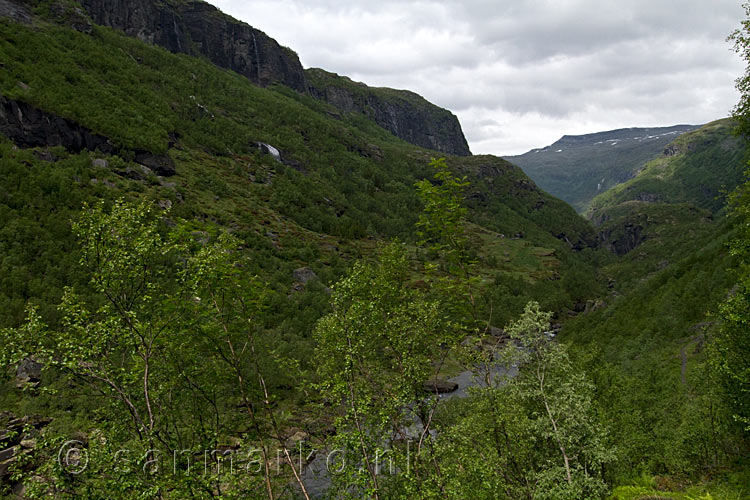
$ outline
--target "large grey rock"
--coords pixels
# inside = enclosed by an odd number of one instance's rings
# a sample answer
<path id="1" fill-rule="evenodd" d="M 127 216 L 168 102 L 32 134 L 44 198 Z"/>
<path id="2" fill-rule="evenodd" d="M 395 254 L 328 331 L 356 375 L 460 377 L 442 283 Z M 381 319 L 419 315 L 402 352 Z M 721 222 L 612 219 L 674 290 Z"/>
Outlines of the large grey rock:
<path id="1" fill-rule="evenodd" d="M 83 0 L 82 4 L 95 23 L 117 29 L 149 43 L 160 46 L 174 53 L 183 53 L 196 56 L 204 56 L 218 66 L 229 69 L 243 75 L 256 84 L 264 86 L 277 82 L 302 92 L 307 92 L 306 77 L 297 55 L 289 49 L 282 47 L 265 33 L 222 13 L 215 7 L 205 2 L 193 0 L 176 2 L 147 0 Z"/>
<path id="2" fill-rule="evenodd" d="M 176 172 L 174 163 L 169 155 L 155 155 L 144 151 L 136 152 L 135 161 L 138 163 L 146 167 L 160 176 L 167 177 L 175 175 Z"/>
<path id="3" fill-rule="evenodd" d="M 30 358 L 26 358 L 19 363 L 16 372 L 16 379 L 19 384 L 26 384 L 30 383 L 35 384 L 40 382 L 43 365 L 40 363 Z"/>
<path id="4" fill-rule="evenodd" d="M 433 393 L 440 394 L 450 393 L 458 389 L 458 384 L 447 380 L 439 379 L 433 379 L 425 382 L 423 387 L 425 391 Z"/>
<path id="5" fill-rule="evenodd" d="M 31 23 L 31 17 L 29 9 L 19 1 L 4 0 L 0 0 L 0 18 L 8 18 L 14 21 L 24 23 Z"/>
<path id="6" fill-rule="evenodd" d="M 7 460 L 0 461 L 0 479 L 5 480 L 10 474 L 10 470 L 11 466 L 16 462 L 16 458 L 14 457 Z"/>
<path id="7" fill-rule="evenodd" d="M 507 338 L 509 337 L 507 333 L 502 329 L 493 326 L 489 326 L 488 332 L 491 336 L 499 339 L 502 338 Z"/>
<path id="8" fill-rule="evenodd" d="M 316 273 L 307 267 L 304 267 L 293 270 L 293 274 L 294 280 L 305 284 L 309 281 L 317 278 Z"/>
<path id="9" fill-rule="evenodd" d="M 0 461 L 5 461 L 10 459 L 14 457 L 19 453 L 20 449 L 17 445 L 12 447 L 1 450 L 0 451 Z"/>

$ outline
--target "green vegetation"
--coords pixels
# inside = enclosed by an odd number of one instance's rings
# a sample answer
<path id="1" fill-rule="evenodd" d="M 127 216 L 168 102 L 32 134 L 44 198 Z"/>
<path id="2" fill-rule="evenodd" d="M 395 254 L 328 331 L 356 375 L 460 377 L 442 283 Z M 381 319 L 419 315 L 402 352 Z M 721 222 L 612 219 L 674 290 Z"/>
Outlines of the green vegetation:
<path id="1" fill-rule="evenodd" d="M 725 218 L 726 194 L 740 184 L 745 143 L 728 135 L 734 122 L 718 121 L 676 139 L 665 156 L 652 155 L 635 177 L 593 200 L 594 227 L 563 202 L 540 191 L 520 169 L 493 156 L 431 158 L 434 153 L 403 142 L 360 113 L 340 113 L 326 103 L 280 86 L 265 89 L 203 60 L 165 52 L 98 26 L 88 35 L 38 18 L 31 27 L 0 20 L 1 95 L 62 116 L 109 138 L 118 153 L 46 147 L 22 149 L 0 136 L 0 367 L 0 406 L 15 416 L 40 415 L 53 421 L 0 440 L 24 450 L 8 463 L 13 478 L 0 485 L 3 495 L 19 480 L 35 498 L 302 498 L 315 496 L 302 477 L 307 463 L 335 449 L 328 493 L 332 498 L 509 499 L 748 498 L 748 403 L 748 185 L 731 194 L 733 217 Z M 170 155 L 177 174 L 164 178 L 135 160 L 143 151 Z M 434 394 L 451 377 L 469 369 L 477 379 L 462 398 Z M 15 384 L 13 369 L 30 358 L 44 364 L 40 383 Z M 59 460 L 61 445 L 78 442 L 67 460 Z M 280 159 L 262 152 L 258 142 L 279 149 Z M 357 86 L 340 77 L 325 85 Z M 382 98 L 420 100 L 399 92 Z M 82 450 L 87 458 L 85 471 L 75 459 Z M 734 123 L 744 124 L 741 105 Z"/>
<path id="2" fill-rule="evenodd" d="M 723 119 L 706 125 L 697 130 L 683 134 L 667 146 L 668 155 L 664 154 L 657 158 L 644 164 L 633 178 L 614 187 L 593 199 L 588 210 L 590 214 L 596 214 L 605 208 L 633 200 L 673 204 L 690 203 L 716 213 L 726 205 L 726 195 L 742 181 L 744 152 L 739 139 L 731 134 L 735 125 L 731 119 Z"/>
<path id="3" fill-rule="evenodd" d="M 565 345 L 549 341 L 547 335 L 551 314 L 541 311 L 537 302 L 527 304 L 522 315 L 506 328 L 511 340 L 503 346 L 497 345 L 490 349 L 485 361 L 500 360 L 507 366 L 521 366 L 520 374 L 511 377 L 506 373 L 493 373 L 492 365 L 484 364 L 483 384 L 477 387 L 466 404 L 454 406 L 443 421 L 437 447 L 446 485 L 443 492 L 450 498 L 582 498 L 602 498 L 607 489 L 603 476 L 604 467 L 613 460 L 604 425 L 597 415 L 593 400 L 594 386 L 571 360 Z"/>
<path id="4" fill-rule="evenodd" d="M 738 262 L 734 270 L 735 285 L 721 305 L 720 310 L 721 325 L 712 342 L 713 350 L 711 360 L 731 412 L 734 422 L 744 428 L 746 438 L 750 435 L 750 364 L 746 355 L 750 346 L 750 331 L 747 327 L 750 319 L 750 268 L 747 261 L 750 256 L 750 233 L 748 233 L 748 224 L 750 213 L 750 181 L 747 181 L 733 193 L 731 200 L 731 210 L 738 223 L 737 237 L 731 241 L 730 247 L 732 255 L 736 257 Z M 749 19 L 743 20 L 742 27 L 731 36 L 735 43 L 735 48 L 749 65 L 745 76 L 737 80 L 737 87 L 741 94 L 741 99 L 735 111 L 738 121 L 738 132 L 748 138 L 748 113 L 747 104 L 749 99 L 748 76 L 750 69 L 750 5 L 744 5 Z"/>
<path id="5" fill-rule="evenodd" d="M 10 307 L 1 324 L 16 325 L 23 317 L 23 304 L 31 298 L 44 301 L 39 305 L 50 314 L 65 282 L 60 273 L 74 274 L 70 262 L 56 269 L 22 250 L 30 245 L 23 234 L 40 225 L 38 251 L 49 245 L 47 262 L 55 261 L 59 254 L 63 263 L 75 245 L 67 223 L 84 201 L 105 197 L 112 200 L 122 188 L 134 195 L 170 201 L 178 217 L 240 228 L 245 245 L 264 252 L 257 265 L 270 270 L 294 259 L 298 267 L 318 259 L 330 261 L 329 248 L 350 246 L 335 238 L 396 237 L 412 242 L 418 204 L 412 183 L 426 176 L 430 153 L 406 144 L 360 116 L 332 119 L 328 105 L 284 88 L 262 89 L 236 75 L 194 58 L 171 54 L 99 27 L 90 35 L 44 24 L 33 29 L 0 20 L 3 33 L 0 49 L 5 65 L 0 80 L 2 95 L 26 101 L 75 121 L 106 136 L 123 149 L 120 158 L 80 153 L 74 170 L 65 151 L 53 152 L 60 160 L 50 163 L 29 152 L 13 151 L 3 155 L 4 188 L 14 201 L 8 203 L 8 219 L 17 221 L 4 232 L 8 248 L 15 249 L 4 259 L 2 298 Z M 574 242 L 591 230 L 564 204 L 531 188 L 522 172 L 497 158 L 450 158 L 451 167 L 471 172 L 481 162 L 492 169 L 490 181 L 472 177 L 477 200 L 469 218 L 503 233 L 524 232 L 538 246 L 557 248 L 559 256 L 576 260 L 556 236 L 561 230 Z M 133 150 L 166 151 L 171 137 L 178 141 L 169 151 L 177 166 L 178 175 L 171 179 L 128 179 L 113 172 L 137 176 L 140 168 L 133 160 Z M 267 142 L 280 150 L 285 164 L 259 152 L 256 142 Z M 280 270 L 269 281 L 288 284 L 292 264 L 284 264 L 285 277 Z M 89 158 L 106 158 L 109 168 L 93 173 Z M 57 198 L 46 196 L 43 191 L 53 179 L 58 179 Z M 35 274 L 21 278 L 24 267 L 34 267 Z M 294 257 L 291 246 L 310 250 Z M 44 275 L 58 282 L 44 283 L 42 264 L 49 268 Z M 280 236 L 277 248 L 267 234 Z M 43 215 L 53 211 L 56 220 Z"/>
<path id="6" fill-rule="evenodd" d="M 27 494 L 35 498 L 51 495 L 60 498 L 95 497 L 132 498 L 146 489 L 149 497 L 161 497 L 167 490 L 173 498 L 193 497 L 207 490 L 231 490 L 233 495 L 256 495 L 264 486 L 272 496 L 271 475 L 266 464 L 263 482 L 249 475 L 227 484 L 233 477 L 221 477 L 221 467 L 201 456 L 203 450 L 220 450 L 220 441 L 231 433 L 258 444 L 259 457 L 267 464 L 270 454 L 267 435 L 273 434 L 276 445 L 286 451 L 288 464 L 294 468 L 280 432 L 284 421 L 269 393 L 270 384 L 278 385 L 278 374 L 286 362 L 280 354 L 270 359 L 266 353 L 277 351 L 278 339 L 267 336 L 262 315 L 266 305 L 264 285 L 245 270 L 237 239 L 223 231 L 210 244 L 197 242 L 187 227 L 180 226 L 162 237 L 159 222 L 149 203 L 133 205 L 118 201 L 107 212 L 103 203 L 85 211 L 74 228 L 82 247 L 81 264 L 91 269 L 90 295 L 87 301 L 72 288 L 66 288 L 59 309 L 61 315 L 60 328 L 49 328 L 31 306 L 23 328 L 3 330 L 2 365 L 15 365 L 30 356 L 75 385 L 89 398 L 104 397 L 87 424 L 96 426 L 88 451 L 93 458 L 81 475 L 72 474 L 53 452 L 63 440 L 52 438 L 40 468 L 42 479 L 29 484 Z M 200 459 L 211 474 L 190 474 L 190 462 Z M 184 474 L 158 474 L 165 465 L 164 457 L 174 457 L 173 467 Z M 49 388 L 41 394 L 67 393 L 70 389 Z"/>
<path id="7" fill-rule="evenodd" d="M 610 281 L 610 292 L 587 311 L 566 324 L 563 337 L 573 345 L 597 384 L 597 401 L 617 445 L 617 465 L 609 470 L 622 486 L 613 490 L 612 498 L 747 498 L 746 467 L 742 460 L 747 448 L 747 435 L 743 433 L 737 405 L 746 354 L 745 328 L 731 322 L 745 317 L 738 294 L 742 280 L 731 269 L 741 264 L 746 237 L 737 217 L 724 217 L 727 197 L 742 181 L 746 153 L 744 139 L 732 136 L 735 121 L 721 120 L 680 136 L 629 180 L 593 199 L 588 215 L 598 226 L 601 241 L 624 256 L 602 264 L 601 271 Z M 732 197 L 739 207 L 744 188 L 740 188 Z"/>

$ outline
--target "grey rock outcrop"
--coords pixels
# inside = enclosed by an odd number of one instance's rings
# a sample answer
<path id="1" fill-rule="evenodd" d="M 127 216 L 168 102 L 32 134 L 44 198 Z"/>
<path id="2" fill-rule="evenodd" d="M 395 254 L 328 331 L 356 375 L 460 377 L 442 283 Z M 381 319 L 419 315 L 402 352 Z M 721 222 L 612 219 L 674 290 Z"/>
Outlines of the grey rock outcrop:
<path id="1" fill-rule="evenodd" d="M 158 175 L 166 177 L 174 175 L 176 172 L 174 163 L 170 156 L 166 155 L 156 155 L 146 152 L 138 152 L 135 156 L 136 163 L 144 166 Z"/>
<path id="2" fill-rule="evenodd" d="M 19 386 L 22 386 L 28 384 L 36 385 L 41 381 L 41 377 L 43 365 L 32 358 L 26 358 L 19 363 L 16 372 L 16 380 Z"/>
<path id="3" fill-rule="evenodd" d="M 66 19 L 65 23 L 80 31 L 91 31 L 86 15 L 96 24 L 119 30 L 130 36 L 173 52 L 206 58 L 217 66 L 235 71 L 260 86 L 280 83 L 300 92 L 309 93 L 343 111 L 363 114 L 396 136 L 412 144 L 444 153 L 468 157 L 471 153 L 457 118 L 451 112 L 430 103 L 417 94 L 403 90 L 371 88 L 331 73 L 315 69 L 305 71 L 293 50 L 282 46 L 263 32 L 225 14 L 210 4 L 200 0 L 81 0 L 85 14 L 79 12 L 80 8 L 67 9 L 58 16 Z M 0 16 L 24 22 L 31 22 L 30 10 L 26 4 L 30 0 L 0 0 Z M 329 84 L 331 80 L 346 81 L 346 85 Z M 309 84 L 309 75 L 317 81 L 313 89 Z M 327 79 L 321 85 L 320 74 Z"/>
<path id="4" fill-rule="evenodd" d="M 17 418 L 12 413 L 2 411 L 0 415 L 0 484 L 4 483 L 18 490 L 22 489 L 23 485 L 14 481 L 12 475 L 14 468 L 21 467 L 26 473 L 34 466 L 33 460 L 29 460 L 33 455 L 36 444 L 36 437 L 42 429 L 50 423 L 52 419 L 36 416 L 26 416 Z"/>
<path id="5" fill-rule="evenodd" d="M 106 154 L 116 154 L 123 153 L 108 138 L 65 118 L 42 110 L 24 102 L 10 99 L 0 95 L 0 134 L 7 136 L 17 147 L 26 148 L 59 146 L 76 153 L 84 150 L 100 152 Z M 176 172 L 174 163 L 169 155 L 156 155 L 146 151 L 136 150 L 134 160 L 160 176 L 173 176 Z M 107 165 L 105 160 L 95 160 L 100 165 Z M 50 156 L 49 161 L 55 160 Z"/>
<path id="6" fill-rule="evenodd" d="M 444 153 L 468 157 L 471 153 L 457 117 L 447 110 L 439 107 L 410 91 L 379 88 L 372 88 L 344 77 L 316 68 L 306 70 L 311 94 L 344 112 L 363 114 L 396 136 L 412 144 Z"/>
<path id="7" fill-rule="evenodd" d="M 317 279 L 317 275 L 314 271 L 307 267 L 304 267 L 293 270 L 293 277 L 296 282 L 300 282 L 304 284 L 312 280 Z"/>
<path id="8" fill-rule="evenodd" d="M 85 149 L 93 151 L 97 150 L 107 154 L 115 153 L 116 149 L 107 138 L 64 118 L 41 110 L 27 103 L 10 99 L 0 95 L 0 132 L 9 138 L 19 147 L 31 147 L 62 146 L 71 151 L 78 152 Z"/>
<path id="9" fill-rule="evenodd" d="M 292 50 L 283 47 L 263 32 L 222 13 L 215 7 L 202 1 L 106 0 L 82 0 L 82 4 L 95 23 L 113 28 L 152 44 L 160 46 L 172 52 L 205 57 L 218 66 L 235 71 L 257 84 L 264 86 L 278 82 L 301 92 L 307 92 L 306 78 L 298 57 Z"/>
<path id="10" fill-rule="evenodd" d="M 600 243 L 606 248 L 617 255 L 625 255 L 637 247 L 646 239 L 644 235 L 644 226 L 638 222 L 626 221 L 618 227 L 612 228 L 612 227 L 599 231 L 598 235 Z"/>
<path id="11" fill-rule="evenodd" d="M 0 18 L 8 18 L 14 21 L 24 23 L 31 23 L 31 15 L 29 9 L 18 1 L 4 0 L 0 0 Z"/>

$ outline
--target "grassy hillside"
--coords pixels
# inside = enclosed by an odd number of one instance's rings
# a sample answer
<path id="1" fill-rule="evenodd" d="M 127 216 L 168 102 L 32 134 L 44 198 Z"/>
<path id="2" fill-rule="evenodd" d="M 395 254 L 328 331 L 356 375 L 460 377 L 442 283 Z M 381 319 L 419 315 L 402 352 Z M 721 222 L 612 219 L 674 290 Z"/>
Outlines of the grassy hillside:
<path id="1" fill-rule="evenodd" d="M 636 280 L 639 274 L 649 273 L 695 251 L 694 243 L 713 231 L 722 221 L 727 194 L 737 187 L 743 178 L 745 151 L 742 142 L 732 134 L 732 120 L 724 119 L 709 124 L 697 130 L 682 135 L 667 146 L 662 154 L 642 166 L 635 177 L 596 197 L 592 202 L 587 215 L 597 227 L 600 243 L 626 258 L 613 266 L 614 273 L 629 281 Z"/>
<path id="2" fill-rule="evenodd" d="M 718 417 L 725 411 L 719 403 L 708 359 L 708 351 L 718 305 L 726 296 L 734 280 L 729 268 L 734 264 L 726 245 L 733 234 L 731 224 L 719 224 L 701 237 L 692 236 L 683 240 L 683 245 L 690 245 L 689 255 L 669 263 L 634 282 L 624 295 L 614 290 L 593 310 L 566 323 L 564 338 L 577 346 L 597 381 L 599 402 L 612 426 L 622 469 L 618 483 L 631 486 L 615 492 L 615 498 L 631 498 L 625 495 L 629 488 L 642 493 L 632 498 L 666 497 L 676 498 L 693 485 L 695 493 L 707 494 L 707 484 L 712 482 L 710 498 L 746 498 L 747 472 L 741 466 L 728 476 L 717 465 L 728 462 L 736 464 L 744 444 L 742 440 L 726 439 L 732 422 Z"/>
<path id="3" fill-rule="evenodd" d="M 708 124 L 697 130 L 683 134 L 666 146 L 663 153 L 639 167 L 634 178 L 620 184 L 594 198 L 589 206 L 589 213 L 593 215 L 607 208 L 629 201 L 639 201 L 663 203 L 689 203 L 715 213 L 726 205 L 726 195 L 741 182 L 744 163 L 744 152 L 739 139 L 732 134 L 733 123 L 731 119 L 723 119 Z"/>

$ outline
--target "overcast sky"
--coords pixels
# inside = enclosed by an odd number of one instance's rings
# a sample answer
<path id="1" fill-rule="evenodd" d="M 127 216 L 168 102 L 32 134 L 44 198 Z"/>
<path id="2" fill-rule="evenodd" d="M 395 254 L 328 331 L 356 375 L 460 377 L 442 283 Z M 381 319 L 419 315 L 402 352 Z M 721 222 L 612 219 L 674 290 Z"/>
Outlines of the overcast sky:
<path id="1" fill-rule="evenodd" d="M 470 0 L 461 1 L 417 0 L 318 0 L 208 0 L 225 12 L 261 30 L 298 53 L 304 67 L 320 67 L 371 85 L 414 90 L 435 104 L 452 110 L 459 118 L 472 152 L 503 155 L 520 153 L 550 144 L 565 134 L 579 134 L 633 126 L 664 126 L 682 123 L 697 124 L 727 116 L 738 99 L 733 82 L 744 70 L 744 65 L 725 38 L 744 18 L 741 0 Z"/>

